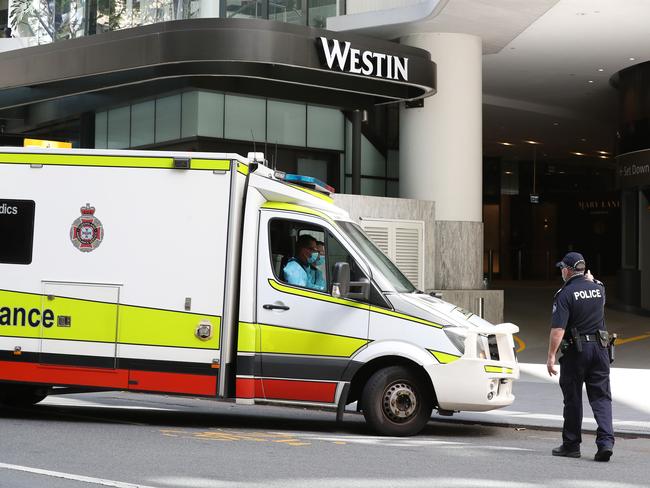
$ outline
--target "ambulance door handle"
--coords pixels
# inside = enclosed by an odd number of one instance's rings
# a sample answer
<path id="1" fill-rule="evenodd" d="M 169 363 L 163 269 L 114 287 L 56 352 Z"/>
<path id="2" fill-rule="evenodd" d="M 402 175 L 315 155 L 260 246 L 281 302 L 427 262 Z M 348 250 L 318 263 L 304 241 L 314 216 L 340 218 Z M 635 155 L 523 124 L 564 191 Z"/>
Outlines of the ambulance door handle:
<path id="1" fill-rule="evenodd" d="M 263 307 L 266 310 L 279 310 L 286 311 L 290 309 L 291 308 L 285 305 L 268 304 L 264 304 Z"/>

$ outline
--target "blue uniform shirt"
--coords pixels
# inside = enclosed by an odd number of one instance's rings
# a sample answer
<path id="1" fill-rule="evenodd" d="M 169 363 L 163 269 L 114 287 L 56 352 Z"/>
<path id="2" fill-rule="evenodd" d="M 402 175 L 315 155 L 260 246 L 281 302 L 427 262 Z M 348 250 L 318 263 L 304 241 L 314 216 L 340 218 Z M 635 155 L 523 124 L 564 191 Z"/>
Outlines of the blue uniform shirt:
<path id="1" fill-rule="evenodd" d="M 309 265 L 304 266 L 299 261 L 293 258 L 283 268 L 284 277 L 285 281 L 292 285 L 299 286 L 321 291 L 326 291 L 326 284 L 321 271 Z"/>
<path id="2" fill-rule="evenodd" d="M 551 326 L 564 329 L 575 327 L 579 334 L 593 334 L 599 330 L 605 330 L 604 318 L 605 290 L 603 285 L 599 282 L 593 282 L 586 279 L 584 275 L 577 275 L 570 278 L 554 297 Z"/>

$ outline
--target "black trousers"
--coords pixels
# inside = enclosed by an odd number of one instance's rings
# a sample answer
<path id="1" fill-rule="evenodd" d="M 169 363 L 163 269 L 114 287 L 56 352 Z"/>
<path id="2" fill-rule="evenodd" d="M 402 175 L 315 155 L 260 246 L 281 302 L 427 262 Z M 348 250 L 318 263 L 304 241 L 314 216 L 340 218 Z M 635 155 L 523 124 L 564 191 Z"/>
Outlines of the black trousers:
<path id="1" fill-rule="evenodd" d="M 614 444 L 614 434 L 612 422 L 612 407 L 609 375 L 610 371 L 610 365 L 608 351 L 597 342 L 583 343 L 583 351 L 579 353 L 573 345 L 563 354 L 559 361 L 561 366 L 559 382 L 564 396 L 564 412 L 563 441 L 564 445 L 570 448 L 578 448 L 582 440 L 581 435 L 581 429 L 583 416 L 582 399 L 582 386 L 585 385 L 590 405 L 597 424 L 596 444 L 598 448 L 612 448 Z"/>

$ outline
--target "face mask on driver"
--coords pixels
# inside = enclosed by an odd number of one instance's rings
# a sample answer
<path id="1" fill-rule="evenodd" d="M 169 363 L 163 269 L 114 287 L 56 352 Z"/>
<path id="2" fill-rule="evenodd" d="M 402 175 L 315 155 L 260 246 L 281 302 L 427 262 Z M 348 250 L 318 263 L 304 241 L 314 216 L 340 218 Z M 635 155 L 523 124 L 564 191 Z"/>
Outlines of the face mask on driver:
<path id="1" fill-rule="evenodd" d="M 319 255 L 319 258 L 315 261 L 314 265 L 318 267 L 324 265 L 325 261 L 325 257 L 321 255 Z"/>
<path id="2" fill-rule="evenodd" d="M 311 264 L 315 264 L 319 257 L 320 256 L 318 252 L 317 251 L 313 251 L 315 252 L 312 252 L 308 259 L 308 263 Z"/>

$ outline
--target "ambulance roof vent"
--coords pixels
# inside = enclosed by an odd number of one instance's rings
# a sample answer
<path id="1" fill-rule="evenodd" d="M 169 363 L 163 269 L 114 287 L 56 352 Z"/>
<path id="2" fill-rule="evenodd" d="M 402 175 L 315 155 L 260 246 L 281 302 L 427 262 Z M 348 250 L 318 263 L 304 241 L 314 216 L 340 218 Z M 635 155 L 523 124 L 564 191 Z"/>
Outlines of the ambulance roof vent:
<path id="1" fill-rule="evenodd" d="M 328 195 L 335 193 L 335 188 L 314 177 L 292 174 L 276 171 L 274 177 L 279 180 L 314 190 L 320 193 Z"/>

